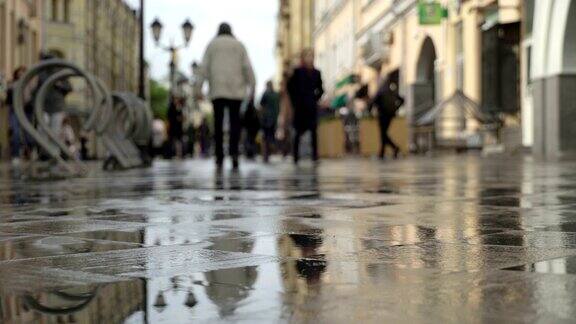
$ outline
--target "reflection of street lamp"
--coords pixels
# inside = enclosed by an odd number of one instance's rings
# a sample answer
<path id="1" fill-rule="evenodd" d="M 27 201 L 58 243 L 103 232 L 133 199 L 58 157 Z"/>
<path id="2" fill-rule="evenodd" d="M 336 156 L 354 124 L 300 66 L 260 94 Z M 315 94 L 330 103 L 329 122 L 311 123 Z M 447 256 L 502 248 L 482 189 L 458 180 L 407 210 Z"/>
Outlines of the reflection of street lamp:
<path id="1" fill-rule="evenodd" d="M 177 61 L 177 51 L 184 48 L 188 47 L 193 34 L 194 26 L 188 18 L 181 26 L 183 32 L 184 40 L 184 44 L 175 47 L 172 43 L 170 46 L 162 46 L 160 42 L 162 31 L 164 26 L 157 17 L 152 23 L 150 27 L 151 27 L 152 33 L 156 46 L 170 52 L 171 56 L 170 69 L 170 82 L 171 90 L 174 90 L 175 82 L 176 71 Z"/>
<path id="2" fill-rule="evenodd" d="M 182 292 L 186 291 L 187 293 L 186 298 L 184 302 L 184 305 L 189 308 L 192 308 L 198 304 L 198 301 L 194 295 L 192 287 L 186 288 L 180 286 L 180 281 L 184 278 L 178 277 L 171 278 L 172 287 L 161 290 L 159 289 L 155 299 L 154 308 L 156 308 L 158 312 L 164 311 L 168 305 L 168 304 L 164 295 L 165 293 L 170 291 L 175 292 Z M 191 284 L 196 284 L 193 280 Z"/>

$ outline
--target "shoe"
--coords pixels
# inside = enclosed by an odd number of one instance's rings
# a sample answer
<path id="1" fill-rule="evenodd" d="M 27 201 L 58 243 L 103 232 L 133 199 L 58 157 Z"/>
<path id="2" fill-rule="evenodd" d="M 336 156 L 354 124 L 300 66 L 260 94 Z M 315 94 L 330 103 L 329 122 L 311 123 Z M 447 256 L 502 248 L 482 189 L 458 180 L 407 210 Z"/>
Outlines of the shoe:
<path id="1" fill-rule="evenodd" d="M 219 159 L 217 160 L 216 161 L 216 169 L 217 171 L 221 171 L 223 168 L 224 161 Z"/>

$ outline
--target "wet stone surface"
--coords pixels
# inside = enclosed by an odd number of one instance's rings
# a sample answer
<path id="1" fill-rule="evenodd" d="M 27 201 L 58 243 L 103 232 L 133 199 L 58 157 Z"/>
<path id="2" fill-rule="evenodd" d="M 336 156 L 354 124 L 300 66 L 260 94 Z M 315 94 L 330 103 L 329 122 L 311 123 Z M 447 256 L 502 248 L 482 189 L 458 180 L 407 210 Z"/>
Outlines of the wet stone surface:
<path id="1" fill-rule="evenodd" d="M 151 169 L 109 173 L 96 172 L 85 178 L 53 181 L 25 181 L 12 177 L 13 170 L 0 169 L 0 323 L 213 323 L 217 322 L 274 323 L 383 323 L 573 322 L 576 317 L 576 170 L 571 163 L 539 163 L 527 158 L 504 159 L 459 156 L 436 158 L 417 158 L 387 163 L 365 160 L 324 161 L 318 168 L 305 164 L 298 168 L 278 161 L 270 165 L 244 164 L 240 173 L 215 174 L 211 161 L 159 162 Z"/>

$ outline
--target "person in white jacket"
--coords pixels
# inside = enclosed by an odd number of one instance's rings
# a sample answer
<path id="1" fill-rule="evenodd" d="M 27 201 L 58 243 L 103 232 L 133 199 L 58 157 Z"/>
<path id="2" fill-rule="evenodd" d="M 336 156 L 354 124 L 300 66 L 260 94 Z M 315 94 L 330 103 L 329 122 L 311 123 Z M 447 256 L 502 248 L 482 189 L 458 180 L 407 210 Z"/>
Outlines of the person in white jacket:
<path id="1" fill-rule="evenodd" d="M 230 125 L 229 132 L 229 153 L 233 162 L 233 167 L 236 171 L 239 166 L 239 143 L 241 128 L 240 109 L 242 101 L 254 95 L 255 87 L 255 77 L 251 63 L 244 45 L 234 37 L 231 26 L 226 23 L 222 23 L 219 28 L 217 36 L 210 42 L 205 52 L 196 84 L 196 93 L 201 95 L 204 82 L 207 81 L 209 88 L 209 96 L 213 103 L 214 117 L 214 137 L 216 149 L 216 166 L 220 170 L 224 163 L 223 140 L 223 128 L 224 110 L 228 109 Z"/>

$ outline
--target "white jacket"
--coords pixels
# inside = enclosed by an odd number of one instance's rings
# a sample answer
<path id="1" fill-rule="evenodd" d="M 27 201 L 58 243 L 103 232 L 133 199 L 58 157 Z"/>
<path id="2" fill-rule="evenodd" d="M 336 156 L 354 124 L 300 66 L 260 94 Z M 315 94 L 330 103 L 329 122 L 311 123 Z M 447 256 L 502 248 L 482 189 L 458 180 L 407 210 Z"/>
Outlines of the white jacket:
<path id="1" fill-rule="evenodd" d="M 197 91 L 201 91 L 204 81 L 207 81 L 209 86 L 209 95 L 212 100 L 217 99 L 229 99 L 244 100 L 255 88 L 255 78 L 252 66 L 246 50 L 243 44 L 234 37 L 226 35 L 222 35 L 217 37 L 211 41 L 206 50 L 200 69 L 199 78 L 196 85 Z"/>

